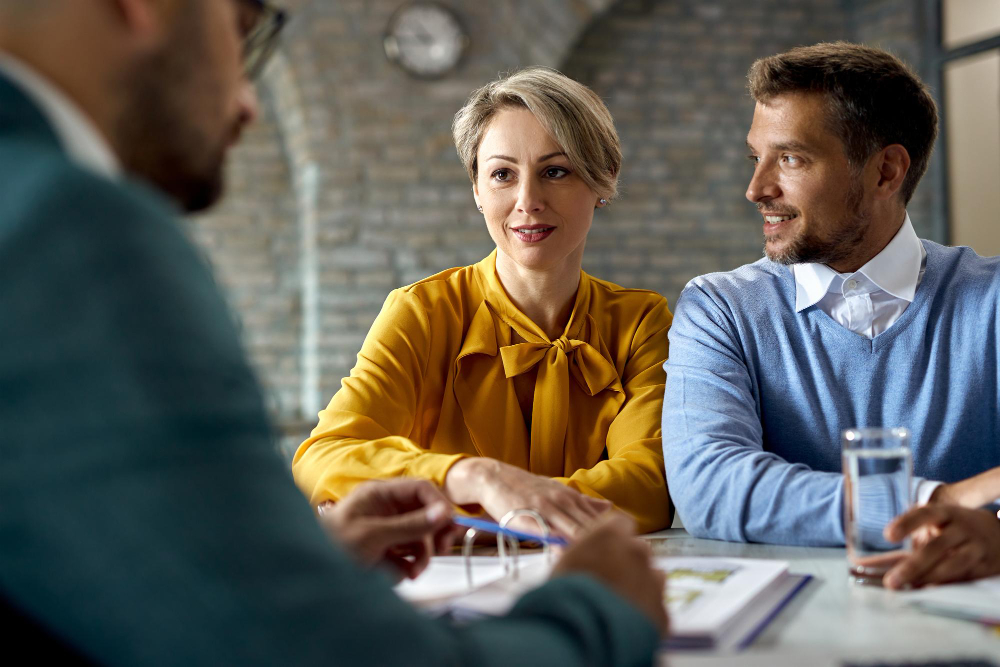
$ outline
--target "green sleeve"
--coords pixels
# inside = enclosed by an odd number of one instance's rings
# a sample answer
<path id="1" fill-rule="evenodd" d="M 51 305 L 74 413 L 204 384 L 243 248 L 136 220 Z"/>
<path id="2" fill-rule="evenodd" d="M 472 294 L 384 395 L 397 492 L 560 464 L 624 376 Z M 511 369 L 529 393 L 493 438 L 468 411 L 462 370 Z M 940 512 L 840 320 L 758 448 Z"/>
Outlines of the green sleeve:
<path id="1" fill-rule="evenodd" d="M 559 577 L 523 597 L 507 617 L 481 622 L 466 628 L 465 664 L 474 664 L 485 659 L 485 664 L 501 667 L 513 665 L 651 665 L 659 643 L 658 634 L 650 621 L 633 606 L 590 577 L 574 575 Z"/>
<path id="2" fill-rule="evenodd" d="M 261 394 L 211 275 L 159 200 L 137 188 L 113 185 L 60 162 L 36 164 L 28 162 L 0 183 L 0 598 L 101 664 L 159 665 L 526 664 L 517 656 L 542 656 L 550 664 L 649 664 L 653 631 L 637 612 L 594 582 L 572 578 L 553 582 L 521 602 L 508 618 L 457 628 L 427 619 L 397 598 L 381 575 L 363 572 L 323 534 L 272 445 Z"/>

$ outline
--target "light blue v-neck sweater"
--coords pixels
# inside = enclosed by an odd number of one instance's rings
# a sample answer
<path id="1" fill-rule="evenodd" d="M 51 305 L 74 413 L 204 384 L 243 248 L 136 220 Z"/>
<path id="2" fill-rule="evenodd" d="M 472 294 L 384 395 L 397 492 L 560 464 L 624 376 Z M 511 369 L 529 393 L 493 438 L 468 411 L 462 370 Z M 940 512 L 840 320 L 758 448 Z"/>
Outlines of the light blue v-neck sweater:
<path id="1" fill-rule="evenodd" d="M 870 340 L 841 326 L 815 306 L 795 313 L 795 282 L 790 268 L 763 259 L 730 272 L 705 275 L 690 281 L 678 299 L 671 330 L 662 433 L 666 473 L 671 496 L 687 530 L 695 536 L 729 540 L 810 545 L 844 544 L 840 432 L 849 427 L 904 426 L 911 429 L 915 476 L 952 482 L 1000 465 L 998 390 L 998 342 L 1000 335 L 1000 258 L 982 258 L 968 248 L 951 248 L 923 240 L 927 252 L 926 271 L 911 304 L 889 329 Z"/>

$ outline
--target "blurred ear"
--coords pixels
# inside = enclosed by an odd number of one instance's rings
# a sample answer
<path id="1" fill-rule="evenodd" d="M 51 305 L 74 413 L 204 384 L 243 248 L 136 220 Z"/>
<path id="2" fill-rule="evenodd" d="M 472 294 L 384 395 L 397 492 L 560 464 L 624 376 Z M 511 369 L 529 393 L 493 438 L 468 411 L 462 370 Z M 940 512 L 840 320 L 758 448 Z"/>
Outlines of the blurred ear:
<path id="1" fill-rule="evenodd" d="M 113 7 L 121 21 L 130 27 L 136 28 L 141 30 L 146 29 L 153 23 L 153 5 L 156 4 L 155 0 L 109 0 L 107 3 Z"/>
<path id="2" fill-rule="evenodd" d="M 178 12 L 185 0 L 103 0 L 112 7 L 118 17 L 128 32 L 140 42 L 158 42 L 161 36 L 166 30 L 168 23 Z"/>
<path id="3" fill-rule="evenodd" d="M 473 184 L 473 188 L 472 188 L 474 196 L 474 199 L 477 207 L 480 207 L 481 205 L 479 198 L 478 188 L 478 184 Z"/>
<path id="4" fill-rule="evenodd" d="M 884 148 L 872 158 L 875 162 L 874 166 L 877 170 L 878 178 L 874 195 L 875 199 L 887 200 L 893 198 L 901 187 L 910 165 L 910 157 L 905 147 L 899 144 L 893 144 Z"/>

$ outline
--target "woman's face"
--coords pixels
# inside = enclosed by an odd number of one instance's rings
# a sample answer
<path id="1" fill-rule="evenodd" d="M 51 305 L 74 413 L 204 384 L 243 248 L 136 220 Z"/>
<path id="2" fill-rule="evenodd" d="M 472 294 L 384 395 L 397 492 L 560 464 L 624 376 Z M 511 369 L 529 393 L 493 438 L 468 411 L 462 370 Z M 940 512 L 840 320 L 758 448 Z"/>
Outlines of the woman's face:
<path id="1" fill-rule="evenodd" d="M 486 130 L 477 153 L 478 175 L 473 189 L 477 203 L 482 208 L 489 232 L 500 253 L 525 269 L 580 269 L 586 239 L 599 198 L 576 172 L 561 149 L 527 109 L 506 109 L 497 113 Z"/>

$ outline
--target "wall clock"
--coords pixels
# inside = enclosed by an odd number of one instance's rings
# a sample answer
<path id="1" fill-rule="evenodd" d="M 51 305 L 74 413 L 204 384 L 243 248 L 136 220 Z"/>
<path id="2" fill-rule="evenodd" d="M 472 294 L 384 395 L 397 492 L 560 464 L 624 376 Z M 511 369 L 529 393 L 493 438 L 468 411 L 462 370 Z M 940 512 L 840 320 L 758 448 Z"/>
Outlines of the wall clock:
<path id="1" fill-rule="evenodd" d="M 454 70 L 459 63 L 469 43 L 467 34 L 453 11 L 442 5 L 432 2 L 417 1 L 404 5 L 394 13 L 388 24 L 383 42 L 387 57 L 413 76 L 420 78 L 439 78 Z"/>

